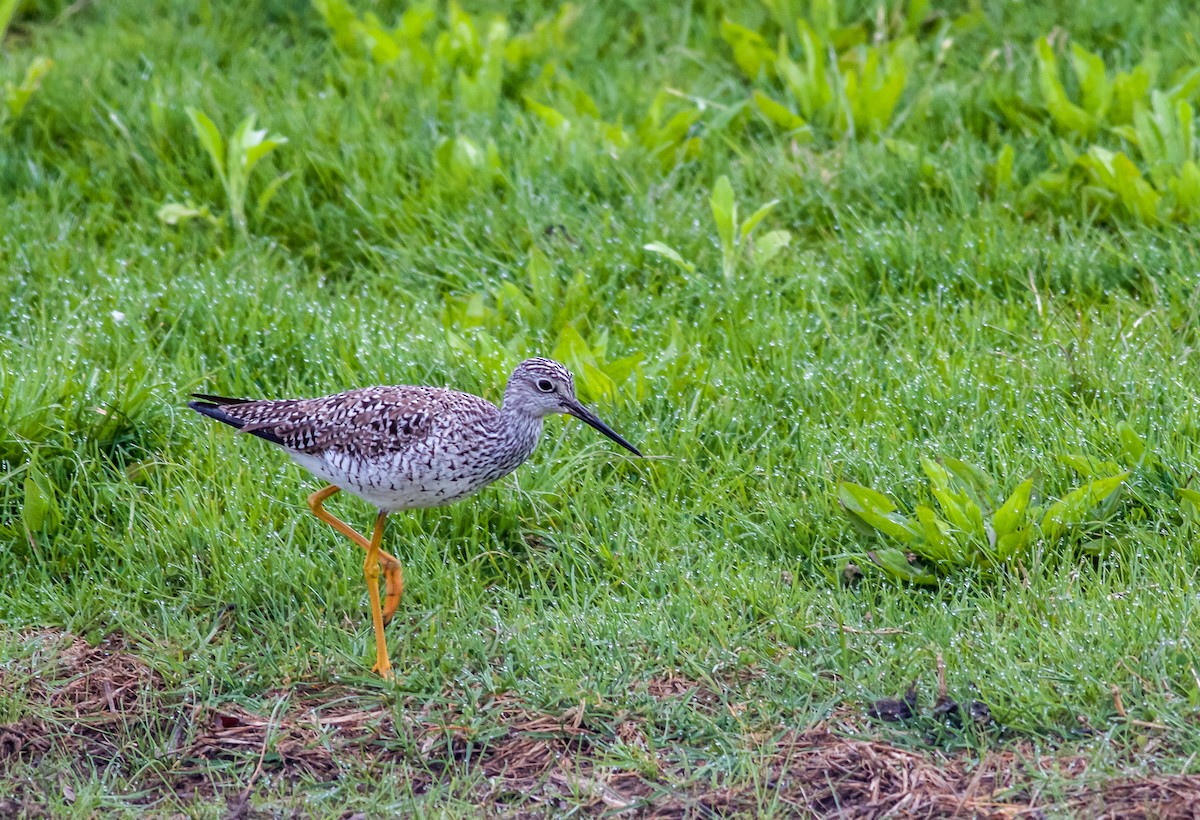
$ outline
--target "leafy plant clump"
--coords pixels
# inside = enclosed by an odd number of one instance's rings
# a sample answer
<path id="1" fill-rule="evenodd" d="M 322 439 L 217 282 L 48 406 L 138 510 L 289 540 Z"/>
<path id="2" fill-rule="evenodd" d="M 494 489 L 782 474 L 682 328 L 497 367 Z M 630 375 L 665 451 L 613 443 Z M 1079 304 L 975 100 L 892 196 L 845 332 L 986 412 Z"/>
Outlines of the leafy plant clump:
<path id="1" fill-rule="evenodd" d="M 1009 125 L 1029 133 L 1045 122 L 1060 138 L 1052 168 L 1039 174 L 1021 191 L 1021 203 L 1027 208 L 1047 207 L 1064 213 L 1081 209 L 1091 217 L 1153 225 L 1162 222 L 1194 222 L 1200 218 L 1200 168 L 1196 156 L 1194 99 L 1200 91 L 1200 66 L 1183 72 L 1168 88 L 1157 88 L 1157 63 L 1151 56 L 1129 71 L 1110 70 L 1098 55 L 1073 42 L 1070 48 L 1071 77 L 1061 67 L 1050 38 L 1043 38 L 1035 44 L 1036 90 L 1025 95 L 993 94 L 993 102 Z M 995 167 L 997 188 L 1014 187 L 1011 172 L 1012 145 L 1005 144 Z M 1079 89 L 1075 96 L 1068 92 L 1069 80 Z"/>
<path id="2" fill-rule="evenodd" d="M 968 567 L 995 569 L 1029 557 L 1031 547 L 1039 540 L 1050 547 L 1084 532 L 1099 506 L 1110 508 L 1131 471 L 1125 470 L 1091 479 L 1054 502 L 1042 506 L 1034 502 L 1034 478 L 1024 479 L 1006 498 L 999 493 L 997 482 L 976 466 L 954 458 L 944 458 L 940 464 L 929 459 L 921 459 L 937 507 L 918 503 L 910 517 L 899 512 L 896 504 L 882 492 L 849 482 L 838 483 L 838 497 L 843 507 L 871 529 L 904 547 L 872 550 L 872 563 L 893 578 L 920 583 L 935 583 L 939 574 Z M 906 552 L 918 559 L 910 562 Z"/>
<path id="3" fill-rule="evenodd" d="M 541 94 L 543 99 L 553 97 L 553 103 L 542 102 L 534 92 L 524 97 L 526 108 L 563 145 L 578 141 L 597 146 L 614 159 L 620 159 L 632 149 L 639 149 L 649 155 L 660 171 L 666 173 L 676 166 L 692 160 L 700 154 L 703 138 L 696 133 L 702 112 L 694 106 L 672 112 L 669 94 L 663 91 L 658 92 L 638 122 L 630 128 L 620 120 L 614 121 L 603 118 L 595 102 L 587 92 L 563 73 L 550 67 L 543 73 Z"/>
<path id="4" fill-rule="evenodd" d="M 791 240 L 790 232 L 782 229 L 770 231 L 757 240 L 751 238 L 758 225 L 780 204 L 778 198 L 763 204 L 744 220 L 739 218 L 738 205 L 729 178 L 723 175 L 715 183 L 709 201 L 722 256 L 722 272 L 726 282 L 733 281 L 742 262 L 748 260 L 757 270 L 762 268 L 788 246 Z M 689 274 L 695 272 L 696 265 L 682 256 L 678 251 L 661 241 L 645 244 L 644 249 L 667 259 Z"/>
<path id="5" fill-rule="evenodd" d="M 457 2 L 450 2 L 442 15 L 432 3 L 411 4 L 394 27 L 385 26 L 377 16 L 369 12 L 360 16 L 345 0 L 313 0 L 332 33 L 337 48 L 350 59 L 381 67 L 400 79 L 414 92 L 433 92 L 437 99 L 474 112 L 494 112 L 502 97 L 519 98 L 523 87 L 536 76 L 535 65 L 561 58 L 568 50 L 568 32 L 581 12 L 575 5 L 564 4 L 556 15 L 535 25 L 529 32 L 514 33 L 504 16 L 494 15 L 485 19 L 467 13 Z"/>
<path id="6" fill-rule="evenodd" d="M 645 394 L 645 376 L 640 353 L 614 357 L 609 354 L 610 329 L 600 325 L 594 315 L 597 297 L 584 271 L 577 271 L 565 282 L 557 276 L 552 263 L 539 249 L 531 248 L 523 282 L 505 281 L 489 294 L 479 293 L 444 298 L 440 317 L 448 348 L 477 361 L 496 383 L 503 383 L 514 365 L 537 345 L 531 327 L 543 327 L 553 334 L 550 355 L 568 366 L 574 374 L 578 390 L 585 400 L 614 399 L 624 393 L 637 400 Z"/>
<path id="7" fill-rule="evenodd" d="M 725 18 L 719 32 L 731 51 L 734 61 L 747 79 L 757 84 L 749 102 L 767 122 L 788 132 L 793 139 L 808 141 L 819 135 L 832 139 L 866 139 L 884 135 L 900 123 L 899 104 L 922 70 L 931 75 L 952 42 L 947 33 L 950 28 L 968 28 L 976 18 L 973 14 L 939 27 L 932 58 L 924 58 L 917 36 L 929 10 L 927 2 L 898 3 L 889 18 L 881 13 L 870 27 L 865 21 L 842 25 L 835 3 L 813 0 L 805 16 L 790 16 L 784 4 L 770 4 L 779 32 L 774 46 L 763 33 Z"/>
<path id="8" fill-rule="evenodd" d="M 239 234 L 245 235 L 247 231 L 246 203 L 250 179 L 261 160 L 288 141 L 285 137 L 270 135 L 266 129 L 254 129 L 256 119 L 253 114 L 245 118 L 225 141 L 216 125 L 204 112 L 188 107 L 187 112 L 197 138 L 209 156 L 226 195 L 226 203 L 231 220 Z M 158 209 L 158 217 L 164 222 L 172 225 L 192 219 L 203 218 L 215 223 L 219 221 L 212 214 L 208 207 L 168 202 Z M 270 202 L 284 182 L 292 175 L 288 172 L 277 175 L 260 192 L 256 201 L 256 212 L 260 219 Z"/>
<path id="9" fill-rule="evenodd" d="M 6 132 L 21 117 L 33 96 L 39 89 L 44 78 L 54 66 L 53 61 L 46 56 L 36 56 L 31 60 L 19 82 L 5 81 L 0 108 L 0 133 Z M 18 0 L 0 0 L 0 42 L 1 44 L 20 4 Z"/>

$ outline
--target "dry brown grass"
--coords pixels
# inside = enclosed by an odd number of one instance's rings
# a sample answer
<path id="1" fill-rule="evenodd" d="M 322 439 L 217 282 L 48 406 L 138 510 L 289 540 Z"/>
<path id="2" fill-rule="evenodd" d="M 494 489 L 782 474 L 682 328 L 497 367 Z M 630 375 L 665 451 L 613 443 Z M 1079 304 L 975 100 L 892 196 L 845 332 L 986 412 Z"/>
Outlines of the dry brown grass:
<path id="1" fill-rule="evenodd" d="M 493 725 L 485 732 L 470 729 L 450 711 L 415 708 L 395 710 L 380 697 L 335 687 L 293 687 L 266 698 L 275 704 L 271 714 L 259 714 L 231 702 L 214 707 L 189 705 L 165 690 L 163 679 L 114 639 L 94 648 L 71 636 L 47 632 L 36 635 L 36 642 L 53 661 L 53 675 L 25 675 L 11 667 L 0 674 L 0 687 L 21 687 L 37 712 L 0 727 L 0 771 L 6 762 L 65 761 L 84 771 L 120 765 L 139 733 L 164 739 L 159 774 L 142 776 L 140 800 L 209 798 L 222 791 L 233 816 L 248 816 L 253 783 L 263 772 L 287 779 L 331 780 L 353 763 L 395 762 L 418 793 L 449 774 L 469 770 L 484 774 L 476 800 L 500 812 L 537 815 L 581 806 L 587 813 L 672 818 L 753 814 L 766 800 L 785 813 L 853 818 L 1038 817 L 1048 810 L 1111 818 L 1200 818 L 1200 776 L 1159 776 L 1095 783 L 1082 757 L 1037 755 L 1022 743 L 979 759 L 906 749 L 863 737 L 863 724 L 850 715 L 806 729 L 746 739 L 762 763 L 754 782 L 714 782 L 690 778 L 670 748 L 650 750 L 644 728 L 633 720 L 594 726 L 582 706 L 554 715 L 531 711 L 514 698 L 500 697 L 487 704 Z M 718 699 L 699 683 L 677 676 L 647 681 L 647 691 L 657 699 L 686 698 L 698 708 L 711 708 Z M 631 771 L 606 763 L 603 749 L 617 742 L 645 751 L 651 765 Z M 1031 785 L 1047 773 L 1081 784 L 1063 803 L 1051 804 Z M 27 788 L 0 802 L 0 814 L 37 815 L 42 809 L 38 797 Z M 215 775 L 232 767 L 254 773 L 226 788 Z"/>

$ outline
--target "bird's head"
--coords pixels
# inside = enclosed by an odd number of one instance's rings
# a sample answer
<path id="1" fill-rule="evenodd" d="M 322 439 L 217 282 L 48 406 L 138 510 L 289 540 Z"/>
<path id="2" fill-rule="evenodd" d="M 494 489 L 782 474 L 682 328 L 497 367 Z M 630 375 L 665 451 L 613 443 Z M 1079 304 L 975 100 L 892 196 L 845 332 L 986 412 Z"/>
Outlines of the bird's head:
<path id="1" fill-rule="evenodd" d="M 641 452 L 604 423 L 576 398 L 573 377 L 566 367 L 553 360 L 545 358 L 531 358 L 520 363 L 510 377 L 504 396 L 504 410 L 539 418 L 558 413 L 574 416 L 596 429 L 614 441 L 640 457 Z"/>

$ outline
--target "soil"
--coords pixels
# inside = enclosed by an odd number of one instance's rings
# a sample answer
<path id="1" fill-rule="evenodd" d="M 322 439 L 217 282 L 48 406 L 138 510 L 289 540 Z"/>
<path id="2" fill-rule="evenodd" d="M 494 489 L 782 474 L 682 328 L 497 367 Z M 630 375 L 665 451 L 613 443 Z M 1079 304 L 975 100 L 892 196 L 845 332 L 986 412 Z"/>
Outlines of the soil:
<path id="1" fill-rule="evenodd" d="M 270 694 L 271 714 L 258 714 L 237 704 L 198 705 L 167 689 L 164 680 L 115 637 L 95 647 L 63 633 L 41 632 L 23 638 L 38 647 L 37 674 L 8 666 L 0 669 L 0 690 L 21 691 L 35 706 L 28 716 L 0 727 L 0 816 L 45 816 L 46 795 L 26 781 L 6 780 L 4 773 L 13 761 L 76 769 L 81 775 L 116 768 L 138 787 L 130 802 L 152 804 L 169 795 L 181 800 L 224 798 L 230 818 L 253 817 L 253 786 L 264 773 L 274 781 L 327 781 L 363 765 L 394 761 L 417 793 L 452 775 L 479 772 L 477 802 L 492 814 L 546 817 L 580 806 L 586 814 L 658 818 L 752 815 L 766 798 L 781 813 L 852 818 L 1039 817 L 1047 813 L 1110 818 L 1200 818 L 1200 776 L 1166 775 L 1113 780 L 1089 777 L 1083 757 L 1040 755 L 1019 740 L 983 757 L 907 749 L 871 737 L 871 723 L 849 713 L 818 725 L 745 738 L 760 761 L 758 775 L 744 782 L 689 776 L 703 761 L 680 759 L 671 748 L 654 747 L 636 719 L 593 719 L 581 705 L 556 715 L 529 710 L 517 699 L 500 696 L 486 702 L 489 719 L 484 729 L 444 708 L 394 706 L 382 697 L 337 686 L 294 686 Z M 658 700 L 683 699 L 700 709 L 716 704 L 719 698 L 696 682 L 676 676 L 646 681 L 646 691 Z M 903 699 L 872 707 L 884 719 L 902 719 L 917 706 L 907 693 Z M 1080 785 L 1065 796 L 1047 797 L 1035 786 L 1051 774 Z M 637 769 L 614 766 L 611 748 L 621 743 Z M 145 767 L 146 743 L 159 743 L 158 766 Z M 126 758 L 140 742 L 139 767 Z M 65 780 L 58 779 L 64 798 L 74 799 Z"/>

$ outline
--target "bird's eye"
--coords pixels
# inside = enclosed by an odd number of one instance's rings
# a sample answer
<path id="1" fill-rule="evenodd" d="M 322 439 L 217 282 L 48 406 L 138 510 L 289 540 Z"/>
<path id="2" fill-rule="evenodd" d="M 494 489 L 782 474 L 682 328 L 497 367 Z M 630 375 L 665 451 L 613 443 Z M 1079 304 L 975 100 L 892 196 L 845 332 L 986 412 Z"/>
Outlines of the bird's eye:
<path id="1" fill-rule="evenodd" d="M 539 379 L 536 384 L 537 388 L 542 392 L 549 393 L 554 391 L 554 384 L 548 379 Z"/>

